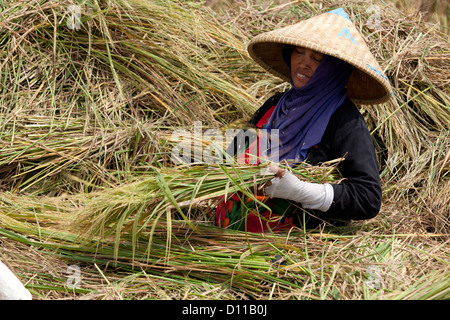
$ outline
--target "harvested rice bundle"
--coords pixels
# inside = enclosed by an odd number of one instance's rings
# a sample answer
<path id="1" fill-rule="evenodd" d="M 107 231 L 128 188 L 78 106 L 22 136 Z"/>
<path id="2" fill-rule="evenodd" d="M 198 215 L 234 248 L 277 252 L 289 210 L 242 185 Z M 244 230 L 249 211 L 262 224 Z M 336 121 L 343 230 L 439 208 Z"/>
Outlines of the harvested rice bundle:
<path id="1" fill-rule="evenodd" d="M 113 296 L 119 298 L 141 299 L 161 295 L 165 297 L 192 297 L 215 298 L 217 289 L 229 299 L 247 297 L 263 299 L 272 298 L 339 299 L 444 299 L 449 297 L 448 246 L 429 235 L 405 234 L 385 234 L 374 232 L 353 234 L 295 233 L 285 236 L 274 234 L 252 234 L 217 228 L 200 224 L 193 231 L 184 221 L 173 220 L 170 225 L 165 221 L 159 221 L 154 228 L 151 247 L 147 246 L 151 230 L 144 231 L 134 244 L 124 234 L 117 246 L 113 238 L 99 243 L 79 244 L 77 237 L 79 230 L 66 227 L 67 231 L 49 230 L 41 211 L 34 212 L 31 205 L 34 201 L 39 205 L 45 201 L 29 196 L 25 216 L 17 215 L 4 224 L 5 211 L 0 210 L 0 234 L 9 240 L 1 240 L 0 257 L 22 270 L 21 275 L 33 295 L 42 299 L 52 296 L 93 299 Z M 69 287 L 68 266 L 80 267 L 83 284 L 79 287 Z M 61 212 L 54 211 L 54 222 L 71 205 L 61 202 Z M 27 228 L 15 228 L 25 217 Z M 170 248 L 167 247 L 168 229 L 172 238 Z M 17 202 L 15 207 L 20 208 L 21 203 Z M 27 217 L 35 216 L 34 222 Z M 52 199 L 45 199 L 48 205 Z M 11 195 L 10 200 L 18 198 Z"/>
<path id="2" fill-rule="evenodd" d="M 83 207 L 75 224 L 77 228 L 84 228 L 83 235 L 90 239 L 97 237 L 104 238 L 114 235 L 117 240 L 129 232 L 134 239 L 150 225 L 155 226 L 160 219 L 170 225 L 174 209 L 193 229 L 194 227 L 189 216 L 192 208 L 203 205 L 202 214 L 195 219 L 204 219 L 206 214 L 217 201 L 219 197 L 229 195 L 235 192 L 240 192 L 265 206 L 256 196 L 253 188 L 272 179 L 274 174 L 263 174 L 266 166 L 237 165 L 189 165 L 178 167 L 153 168 L 153 172 L 142 176 L 130 183 L 123 183 L 115 187 L 97 191 L 81 196 Z M 336 161 L 319 166 L 304 165 L 291 169 L 293 173 L 299 176 L 305 181 L 339 182 L 338 173 L 335 168 L 340 161 Z"/>

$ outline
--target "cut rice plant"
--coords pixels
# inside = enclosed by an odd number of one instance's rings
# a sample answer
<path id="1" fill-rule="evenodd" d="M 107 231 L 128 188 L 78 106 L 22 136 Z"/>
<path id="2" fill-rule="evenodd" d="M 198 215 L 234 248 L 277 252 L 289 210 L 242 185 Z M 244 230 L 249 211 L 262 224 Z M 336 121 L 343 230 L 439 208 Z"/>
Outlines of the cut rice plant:
<path id="1" fill-rule="evenodd" d="M 149 232 L 143 232 L 136 243 L 132 244 L 128 238 L 123 238 L 118 249 L 114 248 L 114 239 L 109 239 L 95 246 L 69 241 L 68 233 L 76 237 L 77 231 L 72 228 L 65 232 L 47 229 L 46 221 L 37 211 L 36 216 L 40 223 L 41 234 L 53 235 L 37 241 L 32 222 L 27 223 L 28 230 L 18 226 L 22 218 L 17 215 L 9 221 L 9 225 L 1 224 L 0 234 L 8 239 L 0 250 L 1 258 L 20 271 L 23 279 L 29 278 L 27 286 L 37 294 L 53 293 L 96 298 L 111 296 L 118 299 L 147 298 L 151 297 L 185 299 L 213 298 L 218 291 L 232 299 L 249 298 L 264 299 L 414 299 L 419 297 L 444 299 L 449 297 L 448 272 L 448 245 L 438 241 L 429 241 L 426 247 L 415 235 L 349 234 L 303 233 L 294 230 L 290 235 L 262 234 L 246 233 L 199 224 L 194 231 L 182 220 L 173 220 L 171 228 L 172 241 L 169 254 L 167 254 L 168 223 L 158 223 L 154 228 L 151 252 L 147 250 Z M 68 266 L 77 266 L 81 272 L 81 287 L 73 289 L 66 285 L 71 275 L 66 273 Z M 51 274 L 35 261 L 41 261 L 46 266 L 53 265 Z M 99 286 L 100 278 L 107 282 L 107 286 Z M 27 263 L 18 265 L 24 258 L 24 249 Z M 6 215 L 2 209 L 1 216 Z"/>
<path id="2" fill-rule="evenodd" d="M 117 247 L 123 234 L 131 234 L 133 244 L 144 230 L 153 230 L 160 220 L 165 221 L 168 228 L 167 232 L 170 233 L 172 215 L 175 211 L 178 216 L 182 217 L 192 229 L 196 229 L 190 220 L 194 219 L 207 221 L 212 219 L 207 216 L 209 211 L 214 210 L 218 197 L 226 197 L 236 192 L 240 192 L 270 210 L 256 195 L 256 189 L 273 178 L 273 174 L 267 174 L 267 164 L 258 166 L 221 164 L 208 166 L 195 164 L 176 167 L 154 168 L 152 173 L 141 176 L 134 182 L 121 184 L 117 187 L 104 189 L 84 196 L 87 200 L 83 201 L 84 205 L 76 224 L 78 229 L 82 224 L 84 231 L 81 233 L 91 239 L 98 237 L 102 239 L 114 235 Z M 334 165 L 312 166 L 305 165 L 290 169 L 306 181 L 338 182 L 339 178 L 336 168 L 339 161 L 334 161 Z M 203 213 L 196 216 L 190 211 L 199 211 Z"/>

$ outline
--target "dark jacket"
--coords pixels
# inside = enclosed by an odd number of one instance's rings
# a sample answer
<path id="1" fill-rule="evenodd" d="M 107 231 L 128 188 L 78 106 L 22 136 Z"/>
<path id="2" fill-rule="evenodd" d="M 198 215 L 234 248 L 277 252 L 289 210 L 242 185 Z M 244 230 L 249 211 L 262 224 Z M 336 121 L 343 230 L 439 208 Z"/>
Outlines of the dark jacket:
<path id="1" fill-rule="evenodd" d="M 334 194 L 334 200 L 328 212 L 317 212 L 313 213 L 324 220 L 335 219 L 345 219 L 362 220 L 371 218 L 377 215 L 380 210 L 382 196 L 378 164 L 372 139 L 363 117 L 350 99 L 346 99 L 342 105 L 336 110 L 330 119 L 321 141 L 317 146 L 310 149 L 306 161 L 312 165 L 346 156 L 345 160 L 341 162 L 338 168 L 345 180 L 339 184 L 333 184 Z M 277 103 L 282 94 L 277 94 L 268 99 L 260 109 L 251 118 L 250 123 L 255 125 L 268 110 Z"/>

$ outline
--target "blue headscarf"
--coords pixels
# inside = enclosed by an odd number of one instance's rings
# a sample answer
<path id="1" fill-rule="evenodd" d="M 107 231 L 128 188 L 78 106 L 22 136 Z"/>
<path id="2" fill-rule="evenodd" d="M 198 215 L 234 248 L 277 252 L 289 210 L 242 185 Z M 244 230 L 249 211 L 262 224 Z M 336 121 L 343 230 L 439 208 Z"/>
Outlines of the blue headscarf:
<path id="1" fill-rule="evenodd" d="M 323 58 L 309 82 L 301 88 L 296 88 L 293 84 L 292 78 L 290 75 L 290 81 L 292 88 L 281 97 L 264 129 L 279 129 L 279 161 L 285 159 L 289 161 L 300 162 L 306 158 L 309 149 L 320 142 L 330 119 L 335 110 L 344 102 L 347 92 L 345 87 L 350 76 L 353 70 L 353 66 L 339 59 L 323 54 Z M 283 59 L 290 69 L 290 57 L 295 46 L 287 45 L 282 50 Z"/>

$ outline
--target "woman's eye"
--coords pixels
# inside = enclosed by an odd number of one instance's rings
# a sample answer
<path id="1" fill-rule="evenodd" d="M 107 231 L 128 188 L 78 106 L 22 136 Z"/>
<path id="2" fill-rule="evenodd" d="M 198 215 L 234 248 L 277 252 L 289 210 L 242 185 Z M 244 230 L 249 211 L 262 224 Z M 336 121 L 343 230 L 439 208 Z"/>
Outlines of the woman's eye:
<path id="1" fill-rule="evenodd" d="M 318 62 L 321 62 L 323 57 L 321 56 L 323 55 L 317 55 L 313 56 L 313 59 Z"/>

